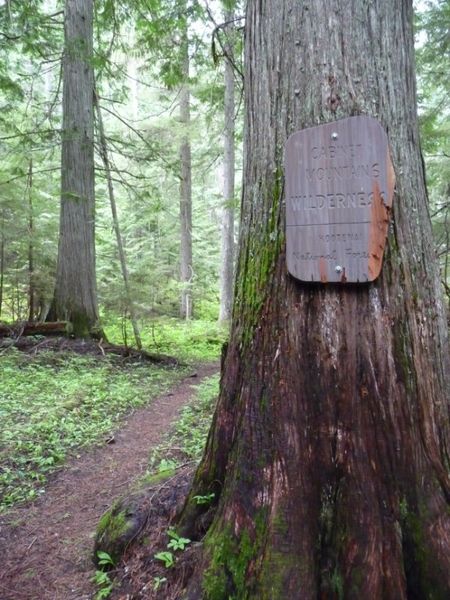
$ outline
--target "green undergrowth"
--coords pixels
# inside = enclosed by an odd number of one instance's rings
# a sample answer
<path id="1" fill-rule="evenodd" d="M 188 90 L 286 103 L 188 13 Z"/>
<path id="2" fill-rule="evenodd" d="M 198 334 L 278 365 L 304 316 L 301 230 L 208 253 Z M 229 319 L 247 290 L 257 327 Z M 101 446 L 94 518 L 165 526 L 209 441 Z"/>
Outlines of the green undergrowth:
<path id="1" fill-rule="evenodd" d="M 227 328 L 221 325 L 216 321 L 208 321 L 200 320 L 182 321 L 172 318 L 159 318 L 153 321 L 147 321 L 141 325 L 141 337 L 144 348 L 151 352 L 171 355 L 185 361 L 211 361 L 219 358 L 222 345 L 226 340 L 228 333 Z M 113 343 L 133 345 L 134 340 L 130 323 L 121 324 L 115 319 L 110 321 L 106 316 L 103 322 L 109 340 Z"/>
<path id="2" fill-rule="evenodd" d="M 187 462 L 198 462 L 202 456 L 210 426 L 219 391 L 219 373 L 203 380 L 197 387 L 192 401 L 182 409 L 179 418 L 168 435 L 166 440 L 152 451 L 149 464 L 149 469 L 145 479 L 149 483 L 156 483 L 172 475 L 179 466 Z"/>
<path id="3" fill-rule="evenodd" d="M 77 449 L 94 443 L 104 443 L 117 427 L 119 419 L 132 408 L 143 406 L 156 396 L 164 392 L 186 373 L 186 369 L 161 367 L 147 363 L 122 363 L 113 359 L 77 355 L 67 352 L 63 353 L 43 352 L 33 356 L 11 349 L 0 357 L 0 513 L 16 503 L 34 499 L 43 493 L 45 483 L 49 474 L 61 465 L 69 452 L 76 454 Z"/>

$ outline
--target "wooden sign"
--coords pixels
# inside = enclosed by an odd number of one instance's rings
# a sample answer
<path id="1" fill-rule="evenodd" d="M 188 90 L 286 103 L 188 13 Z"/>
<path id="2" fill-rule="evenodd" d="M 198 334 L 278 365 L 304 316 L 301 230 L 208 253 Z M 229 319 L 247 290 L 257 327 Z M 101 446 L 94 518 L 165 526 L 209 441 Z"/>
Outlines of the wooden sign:
<path id="1" fill-rule="evenodd" d="M 286 228 L 287 261 L 288 271 L 297 279 L 309 282 L 370 282 L 377 278 L 381 270 L 393 196 L 395 177 L 389 152 L 387 135 L 377 120 L 371 117 L 357 116 L 296 132 L 287 139 L 285 152 Z"/>

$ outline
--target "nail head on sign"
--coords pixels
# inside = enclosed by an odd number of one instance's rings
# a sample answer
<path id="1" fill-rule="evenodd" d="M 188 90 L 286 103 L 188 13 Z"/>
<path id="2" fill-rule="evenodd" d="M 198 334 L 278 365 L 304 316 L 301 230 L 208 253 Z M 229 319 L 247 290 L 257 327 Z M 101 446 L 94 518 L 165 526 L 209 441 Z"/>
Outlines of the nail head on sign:
<path id="1" fill-rule="evenodd" d="M 333 132 L 331 136 L 331 137 L 333 140 L 337 140 L 338 139 L 338 135 L 337 132 Z"/>
<path id="2" fill-rule="evenodd" d="M 343 269 L 342 266 L 338 265 L 335 267 L 335 271 L 338 273 L 341 273 Z"/>

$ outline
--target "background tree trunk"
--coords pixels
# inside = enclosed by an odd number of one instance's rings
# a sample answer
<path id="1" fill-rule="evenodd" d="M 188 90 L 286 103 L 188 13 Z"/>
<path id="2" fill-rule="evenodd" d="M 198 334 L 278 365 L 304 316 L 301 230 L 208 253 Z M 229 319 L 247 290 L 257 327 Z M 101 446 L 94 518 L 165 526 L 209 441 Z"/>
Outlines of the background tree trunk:
<path id="1" fill-rule="evenodd" d="M 187 25 L 187 21 L 185 29 L 182 33 L 182 67 L 183 83 L 180 90 L 180 99 L 179 110 L 180 120 L 183 130 L 183 135 L 180 148 L 181 178 L 180 185 L 180 225 L 181 229 L 180 248 L 180 278 L 182 286 L 180 316 L 185 319 L 191 319 L 193 310 L 192 305 L 192 278 L 193 274 L 192 255 L 192 175 L 191 150 L 189 129 L 190 125 L 190 102 L 189 79 L 189 51 Z"/>
<path id="2" fill-rule="evenodd" d="M 96 111 L 99 142 L 99 148 L 105 171 L 114 229 L 116 237 L 117 244 L 122 275 L 124 283 L 127 308 L 130 314 L 130 318 L 136 343 L 137 350 L 142 350 L 142 343 L 133 300 L 129 282 L 129 276 L 124 246 L 121 233 L 116 203 L 109 159 L 107 142 L 104 128 L 102 114 L 96 91 L 94 94 L 94 106 Z"/>
<path id="3" fill-rule="evenodd" d="M 307 600 L 321 598 L 370 599 L 447 598 L 450 594 L 450 568 L 448 340 L 428 210 L 417 128 L 411 2 L 406 0 L 318 0 L 314 2 L 248 0 L 246 28 L 246 121 L 243 211 L 232 335 L 224 365 L 219 403 L 205 454 L 180 520 L 180 529 L 200 538 L 210 522 L 211 507 L 197 506 L 192 496 L 215 492 L 215 515 L 204 542 L 203 556 L 187 591 L 187 598 Z M 397 180 L 392 223 L 381 277 L 371 285 L 307 285 L 287 275 L 284 238 L 283 150 L 286 139 L 293 131 L 357 114 L 376 116 L 388 133 Z"/>
<path id="4" fill-rule="evenodd" d="M 2 221 L 0 233 L 0 316 L 1 318 L 3 307 L 3 295 L 4 283 L 5 261 L 5 245 L 4 228 L 5 224 L 4 209 L 2 211 Z"/>
<path id="5" fill-rule="evenodd" d="M 234 214 L 235 172 L 235 104 L 234 93 L 235 89 L 234 72 L 232 62 L 234 25 L 230 23 L 226 29 L 226 51 L 224 71 L 225 94 L 224 99 L 224 114 L 225 118 L 224 129 L 224 203 L 222 211 L 220 289 L 220 302 L 219 321 L 224 322 L 231 318 L 233 291 L 234 251 Z M 234 11 L 224 11 L 225 22 L 232 21 L 234 15 Z"/>
<path id="6" fill-rule="evenodd" d="M 98 327 L 98 313 L 95 268 L 95 219 L 94 196 L 94 125 L 93 104 L 94 82 L 92 61 L 93 57 L 93 0 L 65 0 L 65 48 L 63 62 L 63 121 L 60 231 L 54 304 L 53 319 L 71 321 L 75 337 L 91 336 Z"/>
<path id="7" fill-rule="evenodd" d="M 36 315 L 36 300 L 35 285 L 34 262 L 34 226 L 33 203 L 32 191 L 33 189 L 33 162 L 30 158 L 29 163 L 28 177 L 27 184 L 28 206 L 28 275 L 29 292 L 28 295 L 29 299 L 28 306 L 29 309 L 28 320 L 33 321 Z"/>

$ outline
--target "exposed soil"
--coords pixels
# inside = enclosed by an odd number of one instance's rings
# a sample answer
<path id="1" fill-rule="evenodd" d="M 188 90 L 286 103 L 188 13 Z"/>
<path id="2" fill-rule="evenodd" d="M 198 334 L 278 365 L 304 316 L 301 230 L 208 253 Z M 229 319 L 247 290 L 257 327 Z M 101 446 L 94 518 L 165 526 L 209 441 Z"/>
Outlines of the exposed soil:
<path id="1" fill-rule="evenodd" d="M 181 407 L 189 401 L 192 395 L 192 387 L 205 377 L 217 373 L 218 364 L 208 364 L 198 368 L 196 374 L 185 379 L 170 392 L 155 399 L 150 405 L 131 414 L 114 435 L 114 443 L 83 452 L 79 458 L 70 459 L 64 469 L 57 473 L 48 485 L 44 496 L 32 504 L 11 511 L 0 520 L 0 600 L 86 600 L 92 598 L 95 589 L 90 580 L 95 570 L 91 560 L 93 547 L 93 535 L 100 517 L 116 497 L 124 495 L 133 488 L 134 481 L 146 471 L 149 453 L 153 447 L 159 444 L 175 419 Z"/>

